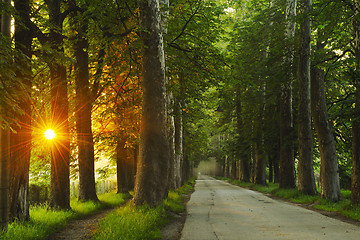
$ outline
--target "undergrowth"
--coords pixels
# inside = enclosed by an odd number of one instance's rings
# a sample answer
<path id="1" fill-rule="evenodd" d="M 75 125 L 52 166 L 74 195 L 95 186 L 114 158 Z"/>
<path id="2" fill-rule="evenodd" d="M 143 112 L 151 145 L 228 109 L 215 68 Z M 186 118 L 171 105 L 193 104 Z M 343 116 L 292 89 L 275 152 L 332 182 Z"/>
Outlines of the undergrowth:
<path id="1" fill-rule="evenodd" d="M 35 240 L 48 239 L 49 236 L 65 227 L 67 222 L 72 219 L 81 218 L 85 216 L 93 214 L 102 209 L 109 207 L 119 206 L 125 202 L 126 197 L 127 196 L 113 192 L 99 195 L 100 202 L 81 202 L 76 199 L 72 199 L 70 204 L 72 209 L 67 211 L 63 210 L 52 210 L 45 204 L 33 206 L 30 207 L 30 221 L 26 222 L 14 222 L 9 224 L 7 232 L 0 233 L 0 239 L 5 240 L 12 240 L 16 239 L 27 240 Z"/>
<path id="2" fill-rule="evenodd" d="M 150 207 L 146 205 L 142 206 L 134 206 L 129 203 L 125 207 L 121 207 L 113 213 L 101 220 L 93 239 L 98 240 L 123 240 L 161 239 L 161 228 L 168 222 L 170 218 L 166 211 L 169 211 L 179 213 L 184 211 L 183 200 L 183 195 L 188 194 L 194 190 L 193 186 L 195 182 L 195 179 L 193 179 L 175 191 L 170 191 L 167 199 L 164 200 L 163 204 L 157 207 Z"/>

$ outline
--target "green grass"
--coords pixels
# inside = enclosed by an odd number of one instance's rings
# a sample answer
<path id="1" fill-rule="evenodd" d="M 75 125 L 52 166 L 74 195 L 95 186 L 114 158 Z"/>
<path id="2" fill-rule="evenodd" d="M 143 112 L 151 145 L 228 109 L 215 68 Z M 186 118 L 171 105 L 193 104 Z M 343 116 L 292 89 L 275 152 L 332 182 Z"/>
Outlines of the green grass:
<path id="1" fill-rule="evenodd" d="M 167 211 L 179 213 L 184 211 L 183 200 L 183 195 L 188 194 L 194 190 L 193 186 L 195 182 L 195 178 L 194 178 L 183 186 L 174 191 L 170 191 L 167 199 L 164 200 L 163 204 L 157 207 L 141 206 L 140 207 L 132 206 L 129 204 L 124 207 L 120 207 L 117 211 L 101 220 L 97 231 L 95 234 L 94 239 L 109 240 L 125 240 L 132 239 L 130 240 L 145 239 L 161 239 L 161 228 L 168 222 L 170 217 Z"/>
<path id="2" fill-rule="evenodd" d="M 168 198 L 164 200 L 164 205 L 165 209 L 176 213 L 180 213 L 184 211 L 185 209 L 183 205 L 182 206 L 183 199 L 182 194 L 178 194 L 180 193 L 174 191 L 170 191 L 168 195 Z"/>
<path id="3" fill-rule="evenodd" d="M 93 239 L 106 240 L 114 239 L 119 240 L 126 240 L 130 239 L 134 240 L 141 239 L 157 239 L 161 238 L 161 234 L 160 230 L 162 226 L 166 223 L 164 219 L 166 219 L 165 208 L 161 206 L 154 208 L 147 206 L 136 207 L 129 205 L 120 208 L 100 221 L 98 230 L 95 234 Z"/>
<path id="4" fill-rule="evenodd" d="M 4 233 L 0 233 L 0 239 L 5 240 L 22 239 L 20 240 L 47 239 L 51 234 L 64 228 L 69 220 L 79 218 L 96 213 L 98 211 L 107 207 L 114 206 L 118 206 L 123 203 L 124 203 L 125 195 L 117 194 L 115 192 L 99 195 L 100 203 L 92 202 L 80 202 L 76 199 L 72 199 L 70 205 L 71 203 L 72 210 L 67 211 L 55 210 L 50 210 L 47 205 L 30 206 L 30 222 L 14 222 L 9 224 L 8 231 Z"/>

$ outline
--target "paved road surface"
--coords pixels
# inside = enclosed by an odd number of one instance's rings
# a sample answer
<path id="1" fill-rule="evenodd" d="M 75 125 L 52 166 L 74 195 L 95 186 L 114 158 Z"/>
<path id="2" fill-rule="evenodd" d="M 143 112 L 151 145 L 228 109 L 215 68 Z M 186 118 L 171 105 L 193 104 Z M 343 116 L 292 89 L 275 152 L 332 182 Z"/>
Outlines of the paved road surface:
<path id="1" fill-rule="evenodd" d="M 320 239 L 333 240 L 360 240 L 360 227 L 331 218 L 295 205 L 287 202 L 272 199 L 260 193 L 234 186 L 230 184 L 205 176 L 199 176 L 195 186 L 195 191 L 187 205 L 188 215 L 184 227 L 181 240 L 215 240 L 219 239 L 228 240 L 316 240 Z"/>

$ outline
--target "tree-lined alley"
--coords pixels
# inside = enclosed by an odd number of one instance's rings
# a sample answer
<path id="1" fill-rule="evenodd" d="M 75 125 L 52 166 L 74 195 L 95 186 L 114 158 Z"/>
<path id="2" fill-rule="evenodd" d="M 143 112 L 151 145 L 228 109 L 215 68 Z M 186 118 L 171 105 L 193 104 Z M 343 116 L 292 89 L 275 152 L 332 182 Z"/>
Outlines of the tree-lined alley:
<path id="1" fill-rule="evenodd" d="M 70 209 L 70 179 L 79 181 L 79 201 L 99 201 L 96 191 L 97 175 L 104 179 L 116 174 L 118 193 L 128 193 L 134 190 L 132 204 L 156 206 L 162 203 L 170 190 L 180 187 L 193 175 L 193 170 L 201 161 L 216 160 L 221 167 L 221 175 L 242 181 L 265 185 L 269 182 L 277 182 L 282 189 L 296 189 L 310 195 L 317 194 L 317 182 L 323 198 L 336 202 L 342 198 L 340 188 L 351 189 L 351 205 L 360 204 L 360 109 L 360 39 L 359 4 L 357 0 L 322 1 L 300 0 L 176 0 L 170 1 L 148 0 L 130 1 L 108 0 L 1 0 L 0 69 L 0 141 L 0 226 L 5 230 L 9 221 L 29 221 L 30 194 L 29 187 L 31 183 L 49 189 L 48 204 L 52 209 Z M 46 141 L 43 133 L 48 129 L 54 130 L 56 138 Z M 106 159 L 107 165 L 95 171 L 95 162 Z"/>

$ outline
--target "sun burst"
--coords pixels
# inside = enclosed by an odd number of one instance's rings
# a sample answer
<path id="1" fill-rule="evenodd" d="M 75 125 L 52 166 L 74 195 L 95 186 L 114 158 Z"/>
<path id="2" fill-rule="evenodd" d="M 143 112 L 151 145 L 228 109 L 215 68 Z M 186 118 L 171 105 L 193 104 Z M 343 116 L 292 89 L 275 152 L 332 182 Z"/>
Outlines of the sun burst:
<path id="1" fill-rule="evenodd" d="M 47 129 L 49 130 L 46 130 L 44 134 L 46 139 L 51 140 L 53 140 L 56 136 L 55 132 L 51 129 Z"/>

